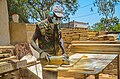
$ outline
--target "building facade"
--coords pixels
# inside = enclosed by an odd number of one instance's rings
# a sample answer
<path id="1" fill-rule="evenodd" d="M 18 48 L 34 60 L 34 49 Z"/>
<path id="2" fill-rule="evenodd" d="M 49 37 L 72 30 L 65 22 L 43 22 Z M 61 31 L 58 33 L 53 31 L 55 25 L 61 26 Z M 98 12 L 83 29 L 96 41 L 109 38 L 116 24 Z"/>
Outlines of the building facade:
<path id="1" fill-rule="evenodd" d="M 68 27 L 69 28 L 88 28 L 89 24 L 90 23 L 79 22 L 72 20 L 74 21 L 72 21 L 68 23 L 63 23 L 62 26 L 64 28 Z"/>

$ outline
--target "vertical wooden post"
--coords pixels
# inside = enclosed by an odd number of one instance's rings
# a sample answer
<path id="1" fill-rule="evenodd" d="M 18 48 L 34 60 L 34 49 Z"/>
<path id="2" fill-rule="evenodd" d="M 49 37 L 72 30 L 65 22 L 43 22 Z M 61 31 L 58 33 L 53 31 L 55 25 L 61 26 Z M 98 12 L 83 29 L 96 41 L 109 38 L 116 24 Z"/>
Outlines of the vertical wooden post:
<path id="1" fill-rule="evenodd" d="M 99 79 L 99 74 L 96 74 L 95 77 L 95 79 Z"/>
<path id="2" fill-rule="evenodd" d="M 120 56 L 119 58 L 120 55 L 118 53 L 117 65 L 117 71 L 118 79 L 120 79 Z"/>

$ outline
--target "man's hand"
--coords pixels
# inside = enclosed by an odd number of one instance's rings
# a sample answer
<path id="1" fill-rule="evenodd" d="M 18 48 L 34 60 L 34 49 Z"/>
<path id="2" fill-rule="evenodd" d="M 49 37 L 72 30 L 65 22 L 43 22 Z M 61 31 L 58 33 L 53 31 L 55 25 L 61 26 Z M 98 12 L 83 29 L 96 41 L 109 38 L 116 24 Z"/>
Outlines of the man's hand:
<path id="1" fill-rule="evenodd" d="M 49 54 L 45 52 L 41 52 L 40 55 L 40 59 L 46 58 L 51 55 L 49 55 Z"/>
<path id="2" fill-rule="evenodd" d="M 62 55 L 68 59 L 69 59 L 69 56 L 65 53 L 63 54 Z"/>

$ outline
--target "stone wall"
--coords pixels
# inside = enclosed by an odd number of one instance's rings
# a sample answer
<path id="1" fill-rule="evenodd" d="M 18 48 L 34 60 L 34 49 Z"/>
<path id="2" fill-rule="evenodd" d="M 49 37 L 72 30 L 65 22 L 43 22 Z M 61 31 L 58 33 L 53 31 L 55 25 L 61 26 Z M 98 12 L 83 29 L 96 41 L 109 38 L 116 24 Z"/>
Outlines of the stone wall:
<path id="1" fill-rule="evenodd" d="M 9 29 L 9 24 L 8 13 L 7 4 L 7 0 L 0 0 L 0 45 L 9 45 L 10 43 Z"/>

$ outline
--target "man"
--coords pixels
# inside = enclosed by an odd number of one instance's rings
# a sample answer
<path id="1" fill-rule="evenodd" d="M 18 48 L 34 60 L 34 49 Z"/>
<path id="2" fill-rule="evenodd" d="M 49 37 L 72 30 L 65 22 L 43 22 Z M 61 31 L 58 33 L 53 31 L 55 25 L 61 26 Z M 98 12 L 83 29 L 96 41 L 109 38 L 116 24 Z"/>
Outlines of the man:
<path id="1" fill-rule="evenodd" d="M 51 7 L 51 12 L 50 10 L 49 16 L 48 18 L 41 22 L 36 24 L 36 28 L 35 33 L 34 33 L 30 44 L 31 44 L 32 47 L 38 52 L 39 52 L 42 66 L 44 66 L 45 65 L 43 60 L 49 56 L 49 55 L 56 56 L 60 48 L 61 48 L 62 52 L 62 55 L 66 57 L 68 57 L 65 52 L 64 45 L 61 32 L 60 29 L 61 18 L 65 15 L 63 15 L 63 10 L 61 6 L 59 5 L 55 5 Z M 50 78 L 51 77 L 45 78 L 47 77 L 46 75 L 48 74 L 44 73 L 47 71 L 42 70 L 43 78 L 44 79 L 53 79 L 54 75 Z M 38 38 L 38 46 L 36 42 L 36 41 Z M 52 73 L 51 74 L 52 76 Z"/>
<path id="2" fill-rule="evenodd" d="M 36 24 L 36 29 L 34 35 L 33 35 L 31 43 L 30 43 L 33 48 L 38 52 L 39 52 L 40 56 L 40 59 L 46 58 L 48 55 L 53 55 L 53 56 L 57 55 L 57 53 L 59 50 L 60 47 L 62 50 L 62 55 L 66 56 L 67 58 L 66 52 L 65 54 L 64 43 L 62 37 L 62 35 L 60 29 L 61 18 L 65 15 L 63 15 L 63 10 L 61 6 L 59 5 L 55 5 L 51 7 L 51 12 L 50 10 L 49 16 L 48 18 L 41 22 Z M 36 42 L 36 41 L 38 38 L 38 46 Z"/>

